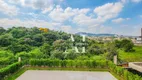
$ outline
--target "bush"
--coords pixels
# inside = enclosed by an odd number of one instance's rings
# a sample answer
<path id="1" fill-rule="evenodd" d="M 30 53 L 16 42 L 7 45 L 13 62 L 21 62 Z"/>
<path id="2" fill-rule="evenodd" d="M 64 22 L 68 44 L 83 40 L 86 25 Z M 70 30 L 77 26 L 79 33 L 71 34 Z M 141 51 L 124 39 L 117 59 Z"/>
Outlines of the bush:
<path id="1" fill-rule="evenodd" d="M 18 57 L 21 57 L 23 61 L 24 60 L 29 59 L 32 55 L 26 52 L 20 52 L 18 53 L 17 53 L 15 57 L 18 59 Z"/>
<path id="2" fill-rule="evenodd" d="M 56 59 L 58 60 L 43 59 L 31 59 L 30 61 L 30 65 L 35 66 L 42 66 L 57 67 L 85 67 L 92 68 L 96 67 L 99 68 L 103 68 L 107 67 L 107 61 L 103 60 L 98 61 L 94 60 L 60 60 Z"/>
<path id="3" fill-rule="evenodd" d="M 0 65 L 8 65 L 14 62 L 16 60 L 12 57 L 8 57 L 6 58 L 0 58 Z"/>
<path id="4" fill-rule="evenodd" d="M 114 64 L 110 61 L 109 60 L 108 65 L 109 69 L 113 72 L 115 73 L 121 77 L 121 75 L 124 79 L 125 80 L 142 80 L 142 77 L 141 77 L 130 72 L 125 69 Z"/>
<path id="5" fill-rule="evenodd" d="M 2 79 L 7 75 L 11 74 L 15 72 L 23 66 L 23 64 L 19 62 L 17 62 L 15 63 L 10 65 L 4 68 L 0 69 L 0 79 Z"/>
<path id="6" fill-rule="evenodd" d="M 129 52 L 134 51 L 133 46 L 134 48 L 134 45 L 132 41 L 128 39 L 124 39 L 121 41 L 116 40 L 115 42 L 115 46 L 118 48 L 123 48 L 125 52 Z"/>

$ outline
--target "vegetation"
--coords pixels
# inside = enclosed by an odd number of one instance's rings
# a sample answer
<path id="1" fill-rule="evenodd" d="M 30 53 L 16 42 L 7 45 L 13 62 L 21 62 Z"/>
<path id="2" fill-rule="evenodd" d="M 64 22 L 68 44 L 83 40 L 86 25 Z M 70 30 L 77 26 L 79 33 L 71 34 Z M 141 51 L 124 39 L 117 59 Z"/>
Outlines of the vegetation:
<path id="1" fill-rule="evenodd" d="M 130 52 L 134 51 L 133 46 L 134 48 L 134 44 L 132 43 L 133 42 L 127 39 L 124 39 L 120 41 L 116 40 L 115 43 L 116 47 L 122 49 L 126 52 Z"/>
<path id="2" fill-rule="evenodd" d="M 36 28 L 38 27 L 31 28 L 19 27 L 15 27 L 7 29 L 7 30 L 1 27 L 0 30 L 1 31 L 0 38 L 0 59 L 1 61 L 8 60 L 6 61 L 12 60 L 11 58 L 13 58 L 13 60 L 14 61 L 18 59 L 19 56 L 20 58 L 21 56 L 22 60 L 34 58 L 38 59 L 42 58 L 57 59 L 65 60 L 72 59 L 76 59 L 81 56 L 86 56 L 87 58 L 88 59 L 92 57 L 93 56 L 101 55 L 105 53 L 105 51 L 104 44 L 102 43 L 97 42 L 93 40 L 91 40 L 87 38 L 85 42 L 82 42 L 82 37 L 78 35 L 73 35 L 75 40 L 75 42 L 72 42 L 70 38 L 71 35 L 60 31 L 53 31 L 46 28 Z M 86 52 L 82 54 L 83 53 L 80 53 L 76 54 L 73 46 L 77 46 L 80 52 L 82 51 L 82 46 L 85 46 L 86 48 Z M 77 43 L 85 43 L 88 45 L 77 45 Z M 9 58 L 6 58 L 3 56 L 7 54 L 5 53 L 6 51 L 9 55 L 5 56 Z M 65 52 L 66 50 L 67 52 L 67 53 Z"/>
<path id="3" fill-rule="evenodd" d="M 107 63 L 107 61 L 103 60 L 56 60 L 42 59 L 39 60 L 35 59 L 31 59 L 29 64 L 32 66 L 42 66 L 57 67 L 83 67 L 96 68 L 94 67 L 101 68 L 105 68 Z"/>
<path id="4" fill-rule="evenodd" d="M 134 46 L 134 44 L 129 40 L 128 39 L 118 40 L 110 42 L 102 42 L 94 40 L 88 38 L 87 37 L 85 42 L 82 41 L 82 37 L 78 35 L 73 35 L 73 36 L 75 40 L 73 43 L 70 38 L 71 34 L 68 34 L 64 32 L 50 30 L 46 28 L 39 28 L 35 27 L 31 28 L 19 27 L 14 27 L 7 29 L 0 27 L 0 76 L 1 78 L 5 77 L 5 76 L 13 73 L 23 66 L 23 65 L 42 66 L 56 67 L 73 68 L 106 68 L 118 75 L 120 75 L 127 80 L 131 80 L 131 76 L 133 76 L 132 80 L 140 80 L 139 76 L 132 74 L 120 67 L 118 67 L 109 61 L 113 61 L 113 57 L 114 55 L 118 55 L 119 64 L 123 61 L 127 62 L 132 61 L 142 61 L 142 47 Z M 17 62 L 19 56 L 22 60 L 22 63 Z M 77 53 L 74 47 L 76 46 L 79 49 L 77 50 L 81 53 Z M 86 52 L 82 53 L 82 47 L 85 47 Z"/>
<path id="5" fill-rule="evenodd" d="M 23 66 L 21 65 L 31 64 L 32 66 L 28 68 L 31 69 L 40 69 L 44 70 L 47 69 L 46 67 L 48 67 L 48 70 L 50 69 L 51 70 L 56 70 L 54 69 L 59 70 L 85 70 L 94 71 L 98 70 L 103 71 L 101 70 L 105 71 L 109 71 L 114 74 L 119 80 L 142 80 L 142 77 L 139 76 L 132 73 L 121 67 L 117 66 L 110 61 L 99 61 L 87 60 L 83 61 L 67 60 L 47 60 L 43 59 L 39 60 L 35 59 L 34 59 L 30 60 L 31 61 L 25 63 L 25 62 L 22 63 L 18 62 L 8 66 L 6 68 L 0 69 L 0 75 L 2 80 L 4 76 L 8 75 L 17 71 Z M 12 77 L 8 78 L 10 77 L 3 79 L 6 80 L 13 80 L 19 76 L 25 71 L 27 70 L 22 69 L 22 71 L 16 74 Z M 117 76 L 116 75 L 119 75 L 119 77 Z"/>
<path id="6" fill-rule="evenodd" d="M 119 50 L 119 56 L 122 61 L 131 62 L 139 62 L 137 61 L 142 62 L 142 46 L 135 46 L 134 49 L 136 51 L 132 52 L 126 52 L 122 50 Z"/>
<path id="7" fill-rule="evenodd" d="M 0 79 L 2 79 L 6 76 L 15 72 L 23 66 L 22 63 L 18 62 L 16 63 L 14 63 L 4 68 L 0 69 Z"/>

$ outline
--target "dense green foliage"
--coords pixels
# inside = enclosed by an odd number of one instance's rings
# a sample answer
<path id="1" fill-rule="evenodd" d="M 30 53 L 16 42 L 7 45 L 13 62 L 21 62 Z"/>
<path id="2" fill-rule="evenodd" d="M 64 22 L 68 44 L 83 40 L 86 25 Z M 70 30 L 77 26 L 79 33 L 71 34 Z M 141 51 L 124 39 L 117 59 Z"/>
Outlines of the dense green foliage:
<path id="1" fill-rule="evenodd" d="M 124 39 L 120 41 L 116 40 L 115 42 L 115 46 L 118 48 L 124 49 L 125 52 L 129 52 L 134 51 L 133 49 L 134 45 L 133 42 L 127 39 Z"/>
<path id="2" fill-rule="evenodd" d="M 14 62 L 16 60 L 12 57 L 14 57 L 14 54 L 10 52 L 5 50 L 1 50 L 0 53 L 0 66 L 3 65 L 1 66 L 6 65 L 8 65 Z"/>
<path id="3" fill-rule="evenodd" d="M 57 60 L 43 59 L 38 59 L 40 60 L 35 59 L 31 59 L 30 61 L 30 65 L 35 66 L 42 66 L 57 67 L 82 67 L 86 68 L 84 67 L 97 68 L 97 67 L 100 68 L 107 68 L 106 64 L 107 66 L 107 61 L 105 60 Z"/>
<path id="4" fill-rule="evenodd" d="M 131 41 L 126 39 L 122 40 L 117 40 L 113 42 L 98 42 L 95 40 L 93 40 L 88 38 L 87 37 L 85 42 L 82 42 L 82 37 L 78 35 L 73 35 L 75 42 L 72 42 L 70 38 L 71 34 L 68 34 L 64 32 L 58 31 L 49 30 L 45 32 L 36 27 L 31 28 L 19 27 L 14 27 L 7 29 L 0 27 L 0 56 L 2 56 L 4 52 L 2 51 L 9 51 L 7 52 L 11 55 L 7 55 L 7 58 L 3 57 L 0 57 L 0 62 L 7 61 L 11 59 L 13 61 L 19 57 L 23 58 L 22 59 L 22 60 L 34 58 L 38 59 L 42 58 L 57 59 L 65 60 L 72 59 L 70 60 L 77 59 L 81 59 L 81 58 L 80 56 L 85 57 L 88 59 L 89 59 L 94 56 L 106 56 L 102 58 L 104 59 L 113 60 L 113 56 L 115 55 L 119 55 L 120 50 L 126 52 L 131 52 L 135 50 L 133 47 L 134 46 L 132 42 Z M 82 50 L 82 46 L 85 46 L 86 52 L 84 53 L 76 53 L 73 46 L 77 46 L 79 51 L 81 52 Z M 81 43 L 85 43 L 88 45 L 78 45 Z M 14 56 L 11 56 L 12 55 Z"/>
<path id="5" fill-rule="evenodd" d="M 119 56 L 121 60 L 128 62 L 142 62 L 142 46 L 135 46 L 134 48 L 135 52 L 126 52 L 122 50 L 119 50 Z"/>
<path id="6" fill-rule="evenodd" d="M 83 43 L 87 43 L 87 45 L 85 45 L 86 51 L 85 53 L 78 53 L 76 54 L 74 49 L 72 46 L 77 46 L 80 52 L 82 51 L 82 47 L 81 45 L 77 45 L 77 43 L 82 43 L 82 37 L 77 35 L 73 35 L 74 39 L 75 37 L 75 42 L 72 42 L 70 38 L 71 35 L 63 32 L 59 31 L 48 30 L 48 32 L 44 32 L 39 29 L 40 28 L 35 27 L 31 28 L 19 27 L 15 27 L 7 29 L 0 27 L 0 59 L 1 65 L 5 65 L 9 64 L 18 59 L 19 56 L 20 58 L 21 56 L 22 60 L 34 58 L 38 59 L 43 58 L 67 60 L 69 59 L 73 60 L 74 59 L 89 59 L 92 57 L 99 56 L 103 56 L 102 60 L 103 59 L 113 60 L 113 56 L 116 55 L 120 56 L 118 58 L 125 61 L 141 61 L 142 58 L 141 53 L 142 48 L 133 48 L 134 45 L 133 45 L 132 41 L 131 41 L 127 39 L 121 40 L 117 40 L 113 42 L 98 42 L 95 40 L 90 39 L 86 38 L 86 41 Z M 7 53 L 10 55 L 6 55 Z M 5 58 L 4 56 L 5 54 L 6 56 Z"/>
<path id="7" fill-rule="evenodd" d="M 14 63 L 4 68 L 0 69 L 0 79 L 2 79 L 6 76 L 15 72 L 23 66 L 23 64 L 19 62 L 15 62 L 17 63 Z"/>
<path id="8" fill-rule="evenodd" d="M 129 72 L 120 67 L 118 67 L 112 63 L 106 60 L 111 60 L 112 62 L 114 55 L 118 55 L 118 60 L 121 61 L 128 61 L 126 62 L 133 61 L 142 61 L 142 48 L 140 47 L 135 47 L 131 41 L 127 39 L 122 40 L 118 40 L 110 42 L 102 42 L 87 38 L 85 42 L 82 41 L 82 37 L 78 35 L 73 35 L 75 42 L 72 42 L 70 38 L 71 34 L 68 34 L 64 32 L 58 31 L 49 30 L 45 32 L 36 27 L 31 28 L 19 27 L 15 27 L 7 29 L 7 30 L 1 27 L 0 28 L 0 67 L 3 66 L 7 66 L 7 67 L 0 69 L 0 77 L 3 77 L 14 72 L 18 70 L 22 65 L 21 63 L 13 63 L 18 61 L 18 57 L 21 57 L 23 63 L 26 59 L 28 61 L 29 59 L 29 62 L 25 63 L 26 66 L 26 64 L 34 66 L 39 66 L 60 67 L 74 67 L 76 68 L 81 67 L 86 68 L 84 67 L 91 68 L 109 68 L 110 70 L 123 77 L 127 80 L 140 80 L 140 77 Z M 82 51 L 82 47 L 85 47 L 86 51 L 85 53 L 80 53 L 76 53 L 74 46 L 77 46 L 79 51 L 80 52 Z M 80 45 L 78 44 L 83 43 L 88 44 L 86 45 Z M 133 78 L 130 77 L 134 76 L 133 77 Z"/>
<path id="9" fill-rule="evenodd" d="M 119 79 L 122 80 L 120 79 L 125 80 L 142 80 L 142 77 L 139 76 L 132 73 L 121 67 L 117 66 L 110 61 L 98 60 L 58 60 L 42 59 L 30 59 L 32 60 L 25 62 L 27 63 L 23 62 L 24 63 L 17 62 L 10 65 L 4 68 L 0 69 L 0 77 L 1 79 L 5 77 L 5 76 L 13 73 L 20 69 L 23 65 L 28 65 L 30 64 L 32 66 L 40 66 L 44 67 L 42 66 L 48 67 L 46 66 L 50 67 L 54 67 L 69 68 L 96 68 L 98 69 L 103 68 L 107 69 L 111 72 L 116 74 L 119 75 Z"/>
<path id="10" fill-rule="evenodd" d="M 3 51 L 7 51 L 11 54 L 14 60 L 21 56 L 22 60 L 33 58 L 39 59 L 42 58 L 59 59 L 63 60 L 72 59 L 76 59 L 80 56 L 85 56 L 89 58 L 96 55 L 100 55 L 105 53 L 104 43 L 100 43 L 90 39 L 86 38 L 86 42 L 82 42 L 82 37 L 78 35 L 73 35 L 75 42 L 72 42 L 70 38 L 71 34 L 63 33 L 65 32 L 49 30 L 45 32 L 36 27 L 32 28 L 18 27 L 14 27 L 7 29 L 7 30 L 1 27 L 0 30 L 1 31 L 0 38 L 0 56 L 4 55 L 3 54 L 2 55 Z M 77 46 L 77 47 L 79 51 L 80 52 L 82 51 L 82 46 L 85 46 L 87 52 L 83 53 L 76 53 L 73 46 Z M 88 45 L 77 45 L 81 43 L 85 43 Z M 5 60 L 1 58 L 3 57 L 0 57 L 1 62 Z M 7 57 L 11 57 L 9 54 Z M 8 61 L 9 58 L 7 58 Z"/>
<path id="11" fill-rule="evenodd" d="M 139 76 L 132 73 L 121 67 L 117 66 L 111 62 L 109 60 L 108 64 L 108 68 L 111 69 L 109 70 L 117 74 L 117 76 L 118 74 L 120 78 L 121 77 L 125 80 L 142 80 L 142 77 Z"/>

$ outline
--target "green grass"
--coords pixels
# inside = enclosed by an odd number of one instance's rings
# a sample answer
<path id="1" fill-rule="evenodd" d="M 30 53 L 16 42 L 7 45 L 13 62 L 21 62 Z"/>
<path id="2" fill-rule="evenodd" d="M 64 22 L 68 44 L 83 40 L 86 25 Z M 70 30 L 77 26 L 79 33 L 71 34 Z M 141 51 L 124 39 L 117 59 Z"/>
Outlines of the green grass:
<path id="1" fill-rule="evenodd" d="M 19 70 L 15 73 L 11 75 L 9 75 L 3 80 L 14 80 L 26 71 L 29 70 L 62 70 L 75 71 L 99 71 L 106 72 L 107 71 L 108 73 L 109 70 L 105 68 L 68 68 L 54 67 L 49 67 L 51 68 L 47 67 L 25 67 Z M 114 76 L 120 80 L 122 80 L 119 76 L 114 73 L 111 72 Z"/>
<path id="2" fill-rule="evenodd" d="M 129 62 L 142 62 L 142 46 L 135 46 L 134 49 L 136 51 L 132 52 L 125 52 L 121 50 L 119 52 L 119 56 L 121 60 Z"/>

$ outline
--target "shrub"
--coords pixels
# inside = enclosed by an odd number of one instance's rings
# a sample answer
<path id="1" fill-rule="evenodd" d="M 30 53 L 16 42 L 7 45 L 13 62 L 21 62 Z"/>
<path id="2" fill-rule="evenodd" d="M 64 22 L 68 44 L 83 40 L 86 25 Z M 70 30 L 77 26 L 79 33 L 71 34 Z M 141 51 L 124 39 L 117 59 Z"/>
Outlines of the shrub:
<path id="1" fill-rule="evenodd" d="M 142 80 L 142 77 L 141 77 L 130 72 L 125 69 L 114 64 L 110 61 L 109 60 L 108 65 L 109 69 L 113 72 L 115 73 L 121 77 L 121 75 L 124 79 L 125 80 Z"/>
<path id="2" fill-rule="evenodd" d="M 57 67 L 61 67 L 59 66 L 64 67 L 84 67 L 93 68 L 94 67 L 103 68 L 107 67 L 107 61 L 103 60 L 98 61 L 94 60 L 57 60 L 43 59 L 32 59 L 29 61 L 30 65 L 34 66 L 38 65 L 36 66 L 42 66 Z"/>
<path id="3" fill-rule="evenodd" d="M 18 62 L 14 63 L 4 68 L 0 69 L 0 79 L 2 79 L 7 75 L 11 74 L 15 72 L 22 67 L 22 63 Z"/>

